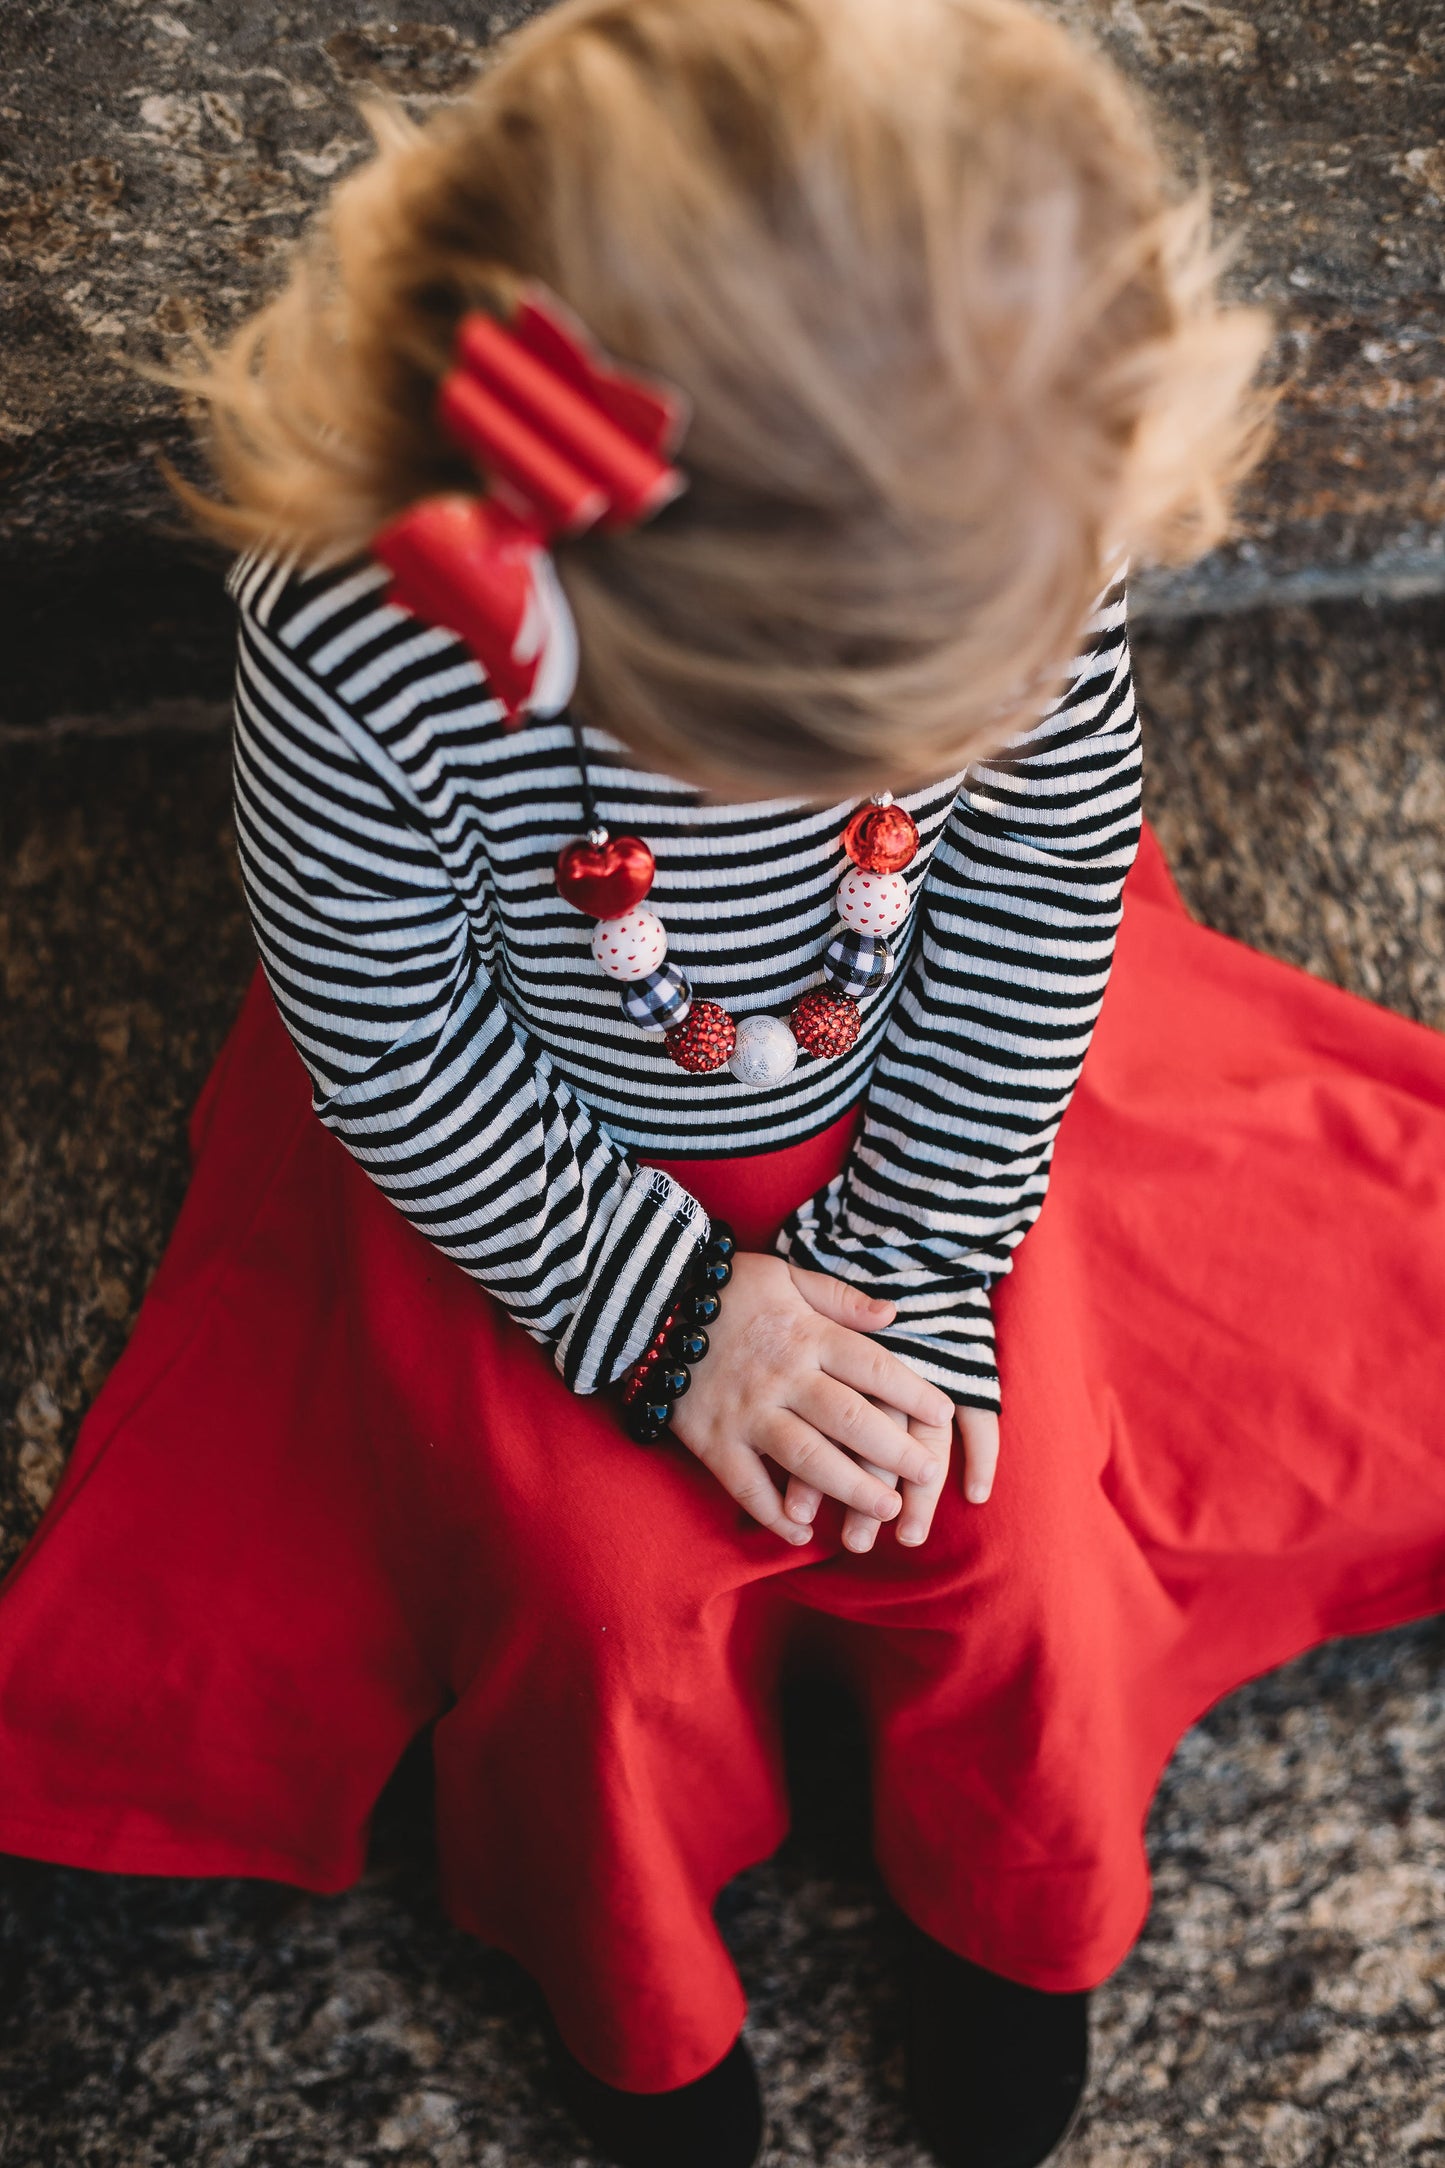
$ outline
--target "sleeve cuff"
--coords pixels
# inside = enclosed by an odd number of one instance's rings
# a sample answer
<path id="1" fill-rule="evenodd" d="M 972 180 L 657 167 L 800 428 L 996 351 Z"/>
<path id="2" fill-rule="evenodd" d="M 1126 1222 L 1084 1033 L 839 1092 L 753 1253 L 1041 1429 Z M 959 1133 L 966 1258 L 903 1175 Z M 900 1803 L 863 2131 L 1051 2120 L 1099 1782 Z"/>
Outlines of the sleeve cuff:
<path id="1" fill-rule="evenodd" d="M 991 1358 L 974 1357 L 966 1364 L 959 1362 L 952 1351 L 942 1352 L 934 1345 L 907 1337 L 891 1329 L 868 1335 L 901 1357 L 919 1374 L 945 1392 L 955 1404 L 998 1413 L 1001 1406 L 1001 1393 L 996 1369 Z"/>
<path id="2" fill-rule="evenodd" d="M 555 1350 L 555 1363 L 565 1382 L 577 1394 L 589 1394 L 616 1380 L 642 1354 L 679 1291 L 690 1264 L 709 1233 L 710 1219 L 696 1199 L 662 1171 L 640 1166 L 608 1221 L 602 1242 L 580 1299 Z"/>
<path id="3" fill-rule="evenodd" d="M 822 1193 L 806 1202 L 785 1223 L 776 1242 L 777 1252 L 801 1267 L 834 1274 L 898 1304 L 898 1314 L 891 1326 L 867 1335 L 892 1350 L 959 1404 L 995 1411 L 1000 1408 L 1000 1389 L 996 1365 L 993 1314 L 988 1286 L 979 1280 L 961 1287 L 901 1290 L 885 1271 L 868 1278 L 859 1273 L 858 1262 L 817 1239 L 817 1210 L 829 1193 Z"/>
<path id="4" fill-rule="evenodd" d="M 868 1335 L 901 1357 L 960 1405 L 997 1412 L 1002 1404 L 996 1363 L 992 1308 L 988 1290 L 980 1286 L 970 1288 L 954 1299 L 946 1316 L 935 1314 L 915 1319 L 900 1315 L 891 1326 Z"/>

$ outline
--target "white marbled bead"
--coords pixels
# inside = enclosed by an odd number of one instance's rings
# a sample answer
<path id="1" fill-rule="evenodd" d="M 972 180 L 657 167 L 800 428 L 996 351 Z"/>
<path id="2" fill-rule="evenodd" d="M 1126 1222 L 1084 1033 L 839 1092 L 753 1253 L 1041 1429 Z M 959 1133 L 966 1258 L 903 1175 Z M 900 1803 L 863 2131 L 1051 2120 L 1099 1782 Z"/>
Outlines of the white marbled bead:
<path id="1" fill-rule="evenodd" d="M 667 955 L 667 936 L 662 922 L 655 913 L 639 905 L 617 917 L 600 920 L 595 927 L 591 943 L 592 955 L 604 973 L 612 979 L 625 982 L 643 978 L 659 968 Z"/>
<path id="2" fill-rule="evenodd" d="M 742 1083 L 755 1086 L 775 1085 L 793 1071 L 798 1058 L 798 1044 L 792 1032 L 781 1018 L 765 1013 L 743 1015 L 736 1020 L 736 1037 L 733 1051 L 727 1063 L 728 1069 Z"/>
<path id="3" fill-rule="evenodd" d="M 907 883 L 900 874 L 881 874 L 854 868 L 844 876 L 837 891 L 836 906 L 840 919 L 857 931 L 876 937 L 885 937 L 895 932 L 909 914 L 910 898 Z"/>

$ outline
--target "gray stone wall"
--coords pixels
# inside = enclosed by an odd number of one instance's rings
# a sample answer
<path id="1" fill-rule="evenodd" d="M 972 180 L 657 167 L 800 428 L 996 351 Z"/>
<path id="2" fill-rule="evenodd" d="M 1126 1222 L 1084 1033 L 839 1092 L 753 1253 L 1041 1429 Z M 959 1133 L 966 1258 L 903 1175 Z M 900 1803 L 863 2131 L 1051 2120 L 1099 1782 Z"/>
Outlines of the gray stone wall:
<path id="1" fill-rule="evenodd" d="M 535 7 L 415 0 L 423 16 L 394 22 L 364 0 L 293 0 L 279 11 L 235 0 L 13 0 L 0 11 L 0 579 L 24 652 L 0 699 L 0 722 L 223 688 L 228 629 L 211 562 L 186 535 L 156 473 L 156 451 L 187 458 L 187 433 L 170 395 L 127 372 L 126 359 L 173 352 L 189 319 L 223 326 L 267 287 L 312 205 L 365 148 L 355 94 L 383 84 L 422 110 L 466 87 L 496 37 Z M 1232 290 L 1270 303 L 1280 327 L 1268 371 L 1288 384 L 1275 456 L 1250 488 L 1235 541 L 1186 573 L 1140 580 L 1133 601 L 1140 617 L 1331 593 L 1406 593 L 1445 587 L 1445 142 L 1441 129 L 1445 0 L 1243 0 L 1050 0 L 1055 11 L 1144 85 L 1182 162 L 1207 160 L 1223 225 L 1243 232 Z"/>
<path id="2" fill-rule="evenodd" d="M 1229 290 L 1270 306 L 1279 327 L 1269 375 L 1286 386 L 1275 451 L 1245 496 L 1237 541 L 1186 573 L 1140 583 L 1139 610 L 1154 615 L 1350 593 L 1398 595 L 1445 589 L 1445 6 L 1432 0 L 1249 0 L 1232 9 L 1207 0 L 1061 0 L 1055 12 L 1100 43 L 1147 92 L 1183 166 L 1205 157 L 1222 228 L 1238 230 L 1243 245 Z"/>

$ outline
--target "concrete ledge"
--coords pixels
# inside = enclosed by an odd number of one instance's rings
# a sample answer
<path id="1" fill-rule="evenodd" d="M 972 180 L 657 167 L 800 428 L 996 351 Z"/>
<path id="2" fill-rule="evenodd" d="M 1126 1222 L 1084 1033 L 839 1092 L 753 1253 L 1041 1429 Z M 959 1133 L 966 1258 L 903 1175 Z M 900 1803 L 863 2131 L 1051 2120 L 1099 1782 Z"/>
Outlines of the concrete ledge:
<path id="1" fill-rule="evenodd" d="M 1154 624 L 1193 616 L 1219 614 L 1289 603 L 1306 604 L 1345 599 L 1377 604 L 1445 594 L 1445 549 L 1396 554 L 1383 551 L 1363 564 L 1305 565 L 1289 571 L 1246 561 L 1233 562 L 1221 552 L 1204 569 L 1180 577 L 1146 572 L 1131 582 L 1129 609 L 1131 624 Z"/>

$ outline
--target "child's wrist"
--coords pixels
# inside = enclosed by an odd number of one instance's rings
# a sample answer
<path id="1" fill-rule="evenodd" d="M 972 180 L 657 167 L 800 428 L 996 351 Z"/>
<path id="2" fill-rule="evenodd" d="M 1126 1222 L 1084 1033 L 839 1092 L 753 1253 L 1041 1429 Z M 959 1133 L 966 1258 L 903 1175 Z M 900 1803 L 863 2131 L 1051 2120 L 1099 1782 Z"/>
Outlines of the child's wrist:
<path id="1" fill-rule="evenodd" d="M 622 1420 L 627 1433 L 636 1443 L 651 1444 L 660 1441 L 671 1420 L 675 1404 L 690 1388 L 692 1370 L 709 1351 L 708 1327 L 716 1322 L 721 1310 L 721 1291 L 731 1278 L 737 1239 L 728 1223 L 713 1219 L 708 1239 L 692 1262 L 680 1292 L 663 1319 L 646 1351 L 624 1376 L 621 1386 Z"/>

